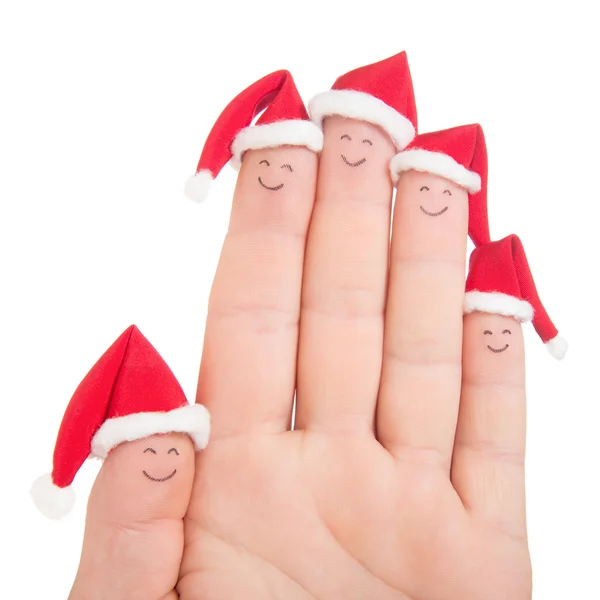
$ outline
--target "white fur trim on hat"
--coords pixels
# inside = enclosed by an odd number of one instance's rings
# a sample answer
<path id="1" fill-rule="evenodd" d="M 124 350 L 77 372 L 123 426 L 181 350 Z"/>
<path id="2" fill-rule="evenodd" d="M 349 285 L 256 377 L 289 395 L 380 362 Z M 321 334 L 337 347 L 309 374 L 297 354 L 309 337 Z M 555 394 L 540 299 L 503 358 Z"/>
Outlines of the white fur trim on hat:
<path id="1" fill-rule="evenodd" d="M 533 308 L 529 302 L 517 298 L 503 293 L 495 292 L 489 292 L 471 291 L 466 293 L 464 299 L 463 312 L 466 314 L 476 311 L 513 317 L 521 322 L 528 322 L 532 320 L 534 312 Z"/>
<path id="2" fill-rule="evenodd" d="M 313 122 L 302 119 L 290 119 L 267 124 L 250 126 L 243 129 L 237 134 L 231 145 L 232 160 L 230 164 L 235 168 L 239 168 L 243 155 L 247 150 L 277 147 L 286 145 L 295 146 L 304 146 L 315 152 L 321 152 L 323 145 L 323 133 Z"/>
<path id="3" fill-rule="evenodd" d="M 185 193 L 188 198 L 199 203 L 203 201 L 208 195 L 213 181 L 213 177 L 211 172 L 207 170 L 200 170 L 195 175 L 188 178 L 185 188 Z"/>
<path id="4" fill-rule="evenodd" d="M 210 416 L 207 409 L 203 405 L 193 404 L 165 412 L 142 412 L 106 420 L 92 438 L 91 447 L 91 456 L 99 458 L 105 458 L 111 449 L 124 442 L 138 440 L 155 434 L 177 432 L 187 433 L 192 439 L 197 450 L 203 449 L 208 442 L 210 427 Z"/>
<path id="5" fill-rule="evenodd" d="M 45 474 L 36 479 L 32 486 L 30 492 L 34 502 L 39 511 L 47 517 L 53 519 L 59 519 L 69 513 L 75 502 L 75 492 L 69 487 L 61 488 L 55 485 L 50 474 Z"/>
<path id="6" fill-rule="evenodd" d="M 562 360 L 565 356 L 567 352 L 568 348 L 568 344 L 567 340 L 559 335 L 558 335 L 547 342 L 546 346 L 551 356 L 558 360 Z"/>
<path id="7" fill-rule="evenodd" d="M 481 180 L 480 175 L 467 169 L 447 154 L 415 148 L 401 152 L 392 158 L 390 165 L 392 180 L 397 183 L 400 173 L 404 171 L 413 170 L 434 174 L 452 181 L 465 189 L 470 193 L 477 193 L 481 188 Z"/>
<path id="8" fill-rule="evenodd" d="M 312 119 L 320 128 L 325 117 L 331 115 L 335 115 L 369 122 L 383 128 L 392 139 L 398 150 L 403 150 L 415 137 L 415 129 L 410 120 L 378 98 L 368 93 L 352 90 L 330 90 L 314 97 L 309 104 L 309 111 Z"/>

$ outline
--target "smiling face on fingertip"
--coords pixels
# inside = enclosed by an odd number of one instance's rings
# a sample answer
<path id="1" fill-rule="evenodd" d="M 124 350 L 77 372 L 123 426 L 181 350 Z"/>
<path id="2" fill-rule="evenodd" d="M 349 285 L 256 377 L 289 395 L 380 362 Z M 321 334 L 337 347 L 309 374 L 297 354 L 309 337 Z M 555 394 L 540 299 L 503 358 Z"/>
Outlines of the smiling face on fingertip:
<path id="1" fill-rule="evenodd" d="M 111 451 L 110 455 L 118 459 L 119 463 L 132 479 L 151 486 L 163 486 L 176 485 L 179 479 L 188 477 L 190 468 L 193 468 L 195 452 L 191 438 L 186 433 L 167 433 L 153 435 L 142 439 L 123 443 Z"/>
<path id="2" fill-rule="evenodd" d="M 510 316 L 481 312 L 474 312 L 464 316 L 463 323 L 463 356 L 468 357 L 467 368 L 477 369 L 479 373 L 486 372 L 497 374 L 499 369 L 506 370 L 507 376 L 517 373 L 524 366 L 524 343 L 521 323 L 514 318 Z"/>
<path id="3" fill-rule="evenodd" d="M 458 212 L 463 213 L 468 207 L 468 193 L 466 189 L 445 178 L 429 173 L 412 170 L 400 173 L 398 186 L 403 188 L 404 193 L 409 192 L 412 199 L 413 211 L 419 211 L 423 219 L 435 219 L 439 221 L 452 219 L 452 212 Z"/>
<path id="4" fill-rule="evenodd" d="M 307 180 L 311 181 L 316 172 L 317 154 L 303 146 L 280 146 L 278 147 L 250 150 L 244 152 L 238 183 L 244 186 L 244 189 L 254 197 L 280 201 L 292 198 L 297 194 L 303 192 Z"/>
<path id="5" fill-rule="evenodd" d="M 429 173 L 413 170 L 409 170 L 399 173 L 394 211 L 394 228 L 402 240 L 402 247 L 413 256 L 446 259 L 452 257 L 464 256 L 466 252 L 469 215 L 469 201 L 467 191 L 449 180 Z"/>
<path id="6" fill-rule="evenodd" d="M 188 436 L 184 434 L 169 433 L 157 435 L 135 442 L 138 446 L 141 453 L 141 475 L 149 482 L 159 485 L 164 485 L 177 477 L 184 467 L 185 463 L 189 461 L 190 446 Z"/>
<path id="7" fill-rule="evenodd" d="M 339 176 L 360 181 L 371 180 L 375 178 L 389 178 L 389 162 L 396 151 L 389 135 L 381 128 L 368 122 L 337 116 L 329 116 L 324 119 L 324 145 L 321 157 L 321 167 L 332 173 L 333 177 Z"/>

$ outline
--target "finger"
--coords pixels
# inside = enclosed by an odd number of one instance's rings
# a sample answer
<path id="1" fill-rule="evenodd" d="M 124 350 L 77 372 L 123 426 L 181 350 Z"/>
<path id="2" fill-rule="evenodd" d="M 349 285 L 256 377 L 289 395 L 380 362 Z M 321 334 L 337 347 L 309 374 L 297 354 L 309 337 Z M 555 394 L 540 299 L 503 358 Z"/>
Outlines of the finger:
<path id="1" fill-rule="evenodd" d="M 198 388 L 198 401 L 206 405 L 212 416 L 212 439 L 239 432 L 262 431 L 277 432 L 289 429 L 294 396 L 302 272 L 307 231 L 314 202 L 318 155 L 304 147 L 283 146 L 249 151 L 244 156 L 234 196 L 230 223 L 211 292 Z"/>
<path id="2" fill-rule="evenodd" d="M 381 363 L 385 290 L 387 273 L 392 186 L 388 166 L 395 149 L 388 136 L 380 128 L 365 122 L 339 117 L 328 117 L 324 126 L 324 147 L 321 155 L 316 203 L 309 234 L 302 295 L 302 309 L 298 372 L 298 393 L 296 423 L 298 428 L 316 428 L 349 427 L 372 431 Z"/>
<path id="3" fill-rule="evenodd" d="M 524 472 L 526 419 L 524 342 L 520 323 L 511 317 L 475 312 L 464 316 L 463 380 L 461 401 L 452 466 L 452 481 L 465 506 L 472 514 L 502 528 L 510 535 L 525 535 L 525 485 Z"/>
<path id="4" fill-rule="evenodd" d="M 190 499 L 195 468 L 195 451 L 191 440 L 186 434 L 161 434 L 122 444 L 109 453 L 101 469 L 90 496 L 80 565 L 69 598 L 73 600 L 89 600 L 104 598 L 115 600 L 177 599 L 175 591 L 184 547 L 183 521 Z"/>
<path id="5" fill-rule="evenodd" d="M 392 232 L 390 279 L 387 302 L 383 366 L 377 418 L 377 435 L 382 444 L 395 455 L 405 452 L 415 453 L 449 469 L 460 394 L 461 368 L 462 311 L 468 219 L 468 195 L 466 189 L 435 175 L 413 171 L 401 173 L 398 185 Z"/>

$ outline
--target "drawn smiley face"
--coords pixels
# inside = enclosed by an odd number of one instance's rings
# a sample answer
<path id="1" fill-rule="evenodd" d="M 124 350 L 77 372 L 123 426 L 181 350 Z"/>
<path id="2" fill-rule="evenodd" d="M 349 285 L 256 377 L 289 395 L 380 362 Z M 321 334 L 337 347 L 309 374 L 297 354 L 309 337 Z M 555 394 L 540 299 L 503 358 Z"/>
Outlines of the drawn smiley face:
<path id="1" fill-rule="evenodd" d="M 157 434 L 125 444 L 123 450 L 129 457 L 131 469 L 150 484 L 167 484 L 167 482 L 176 482 L 172 485 L 177 486 L 179 481 L 184 482 L 189 476 L 190 466 L 193 462 L 192 457 L 194 453 L 193 445 L 188 435 L 174 432 Z"/>
<path id="2" fill-rule="evenodd" d="M 367 158 L 365 148 L 373 147 L 373 141 L 366 136 L 362 140 L 358 139 L 353 140 L 353 139 L 349 133 L 343 133 L 340 137 L 340 141 L 347 141 L 347 149 L 344 149 L 340 156 L 343 162 L 350 167 L 355 168 L 367 163 Z M 364 155 L 358 159 L 359 154 L 363 154 Z M 349 156 L 353 157 L 350 159 L 347 157 Z"/>
<path id="3" fill-rule="evenodd" d="M 288 162 L 279 165 L 279 176 L 277 172 L 277 165 L 272 163 L 264 157 L 258 164 L 261 168 L 261 174 L 258 175 L 257 179 L 259 184 L 264 188 L 272 192 L 276 192 L 284 188 L 285 182 L 276 183 L 274 180 L 281 179 L 281 173 L 284 172 L 294 173 L 293 167 Z"/>
<path id="4" fill-rule="evenodd" d="M 428 205 L 431 205 L 431 197 L 425 197 L 423 202 L 425 203 L 419 206 L 421 211 L 426 215 L 431 217 L 435 217 L 439 216 L 443 214 L 449 209 L 449 205 L 447 204 L 442 208 L 434 212 L 431 212 L 425 208 L 424 204 Z M 419 192 L 427 194 L 439 194 L 439 190 L 432 191 L 430 187 L 426 185 L 421 186 Z M 447 187 L 441 191 L 442 198 L 442 202 L 446 201 L 444 197 L 450 198 L 452 195 L 452 191 Z"/>
<path id="5" fill-rule="evenodd" d="M 468 210 L 469 202 L 467 190 L 451 181 L 438 175 L 411 169 L 400 173 L 398 183 L 398 194 L 410 208 L 411 213 L 416 210 L 426 217 L 428 222 L 432 218 L 440 218 L 438 222 L 448 224 L 453 227 L 458 227 L 462 220 L 468 217 Z"/>
<path id="6" fill-rule="evenodd" d="M 367 189 L 377 195 L 380 184 L 387 195 L 391 186 L 391 180 L 389 172 L 389 162 L 397 151 L 389 135 L 380 127 L 368 122 L 336 115 L 332 115 L 325 118 L 323 125 L 324 141 L 323 150 L 320 155 L 320 164 L 319 169 L 329 173 L 334 177 L 343 177 L 342 181 L 352 182 L 354 194 L 358 188 L 362 190 L 361 196 Z M 337 181 L 332 189 L 339 189 L 340 185 Z M 368 171 L 370 180 L 364 180 Z"/>
<path id="7" fill-rule="evenodd" d="M 150 462 L 147 470 L 145 469 L 142 470 L 143 475 L 150 480 L 155 482 L 162 483 L 171 479 L 177 474 L 176 460 L 170 461 L 176 464 L 168 465 L 173 467 L 170 473 L 164 475 L 160 474 L 154 474 L 153 472 L 157 467 L 162 471 L 169 461 L 166 461 L 162 460 L 159 465 L 155 464 L 152 467 Z M 143 454 L 158 456 L 158 450 L 151 446 L 147 446 L 143 451 Z M 180 455 L 179 450 L 174 446 L 167 450 L 167 458 L 169 455 L 178 456 Z"/>
<path id="8" fill-rule="evenodd" d="M 506 336 L 512 335 L 511 329 L 503 329 L 501 333 L 503 337 L 499 347 L 491 343 L 486 345 L 487 349 L 494 353 L 500 353 L 504 352 L 509 348 L 510 344 L 506 340 Z M 493 336 L 494 334 L 491 330 L 487 329 L 483 333 L 484 336 Z M 492 339 L 489 340 L 492 342 Z"/>

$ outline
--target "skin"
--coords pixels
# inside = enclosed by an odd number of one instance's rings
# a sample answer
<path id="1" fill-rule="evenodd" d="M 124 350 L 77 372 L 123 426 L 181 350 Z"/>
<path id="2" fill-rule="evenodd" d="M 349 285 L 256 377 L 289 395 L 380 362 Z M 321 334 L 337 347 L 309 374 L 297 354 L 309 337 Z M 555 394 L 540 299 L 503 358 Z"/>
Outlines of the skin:
<path id="1" fill-rule="evenodd" d="M 81 560 L 74 585 L 69 598 L 125 598 L 145 600 L 149 598 L 168 598 L 176 582 L 183 549 L 183 518 L 188 506 L 195 468 L 195 453 L 192 441 L 187 435 L 173 433 L 154 436 L 122 444 L 113 449 L 105 460 L 90 495 Z M 175 470 L 175 474 L 165 481 L 159 482 L 149 479 L 144 472 L 158 479 L 168 476 Z M 144 584 L 136 585 L 141 578 Z M 149 549 L 140 551 L 142 546 Z"/>
<path id="2" fill-rule="evenodd" d="M 523 340 L 519 324 L 513 319 L 478 313 L 462 316 L 467 221 L 466 197 L 442 179 L 410 172 L 401 177 L 390 242 L 392 188 L 387 165 L 395 150 L 386 134 L 371 125 L 334 117 L 325 120 L 325 143 L 316 184 L 317 159 L 309 150 L 288 148 L 248 152 L 244 158 L 234 197 L 230 226 L 211 293 L 197 397 L 212 413 L 213 435 L 207 449 L 198 454 L 190 504 L 185 518 L 185 549 L 179 531 L 152 541 L 126 535 L 135 562 L 115 553 L 115 544 L 126 543 L 105 522 L 94 528 L 99 509 L 90 510 L 85 544 L 96 549 L 95 573 L 127 573 L 119 592 L 105 591 L 99 582 L 71 598 L 218 600 L 342 600 L 525 600 L 531 598 L 531 573 L 524 516 L 525 381 Z M 487 345 L 509 328 L 511 346 L 503 353 L 490 352 Z M 102 475 L 97 485 L 106 500 L 122 492 Z M 140 512 L 157 526 L 165 522 L 161 514 Z M 297 399 L 294 431 L 290 426 L 295 388 Z M 151 564 L 160 543 L 162 567 Z M 285 183 L 277 192 L 261 187 L 258 176 L 270 187 Z M 420 206 L 434 213 L 449 205 L 440 216 L 426 216 Z M 152 568 L 153 588 L 147 582 L 148 565 Z M 288 161 L 295 172 L 280 169 Z M 162 485 L 142 479 L 145 487 Z M 424 180 L 431 187 L 425 199 Z"/>
<path id="3" fill-rule="evenodd" d="M 524 474 L 526 421 L 524 341 L 521 324 L 511 317 L 475 312 L 464 317 L 464 351 L 471 359 L 463 365 L 463 384 L 461 400 L 461 416 L 456 433 L 452 477 L 455 484 L 461 491 L 461 496 L 466 507 L 513 538 L 526 535 L 525 493 Z M 488 347 L 503 348 L 508 342 L 509 346 L 503 353 L 491 352 Z"/>
<path id="4" fill-rule="evenodd" d="M 389 172 L 389 163 L 396 151 L 390 139 L 380 128 L 365 122 L 339 117 L 328 117 L 324 124 L 324 145 L 320 159 L 316 201 L 308 240 L 302 291 L 301 334 L 298 356 L 298 401 L 296 421 L 298 429 L 327 430 L 334 428 L 363 434 L 373 430 L 382 359 L 385 294 L 389 253 L 389 228 L 393 190 Z"/>
<path id="5" fill-rule="evenodd" d="M 392 230 L 391 260 L 386 319 L 386 334 L 379 396 L 377 429 L 379 438 L 397 456 L 416 451 L 448 472 L 450 467 L 460 397 L 462 344 L 462 312 L 468 219 L 468 194 L 464 189 L 446 179 L 427 173 L 407 171 L 399 177 Z M 424 214 L 422 208 L 433 214 L 445 211 L 434 217 Z M 427 428 L 421 427 L 424 421 L 431 423 Z"/>

